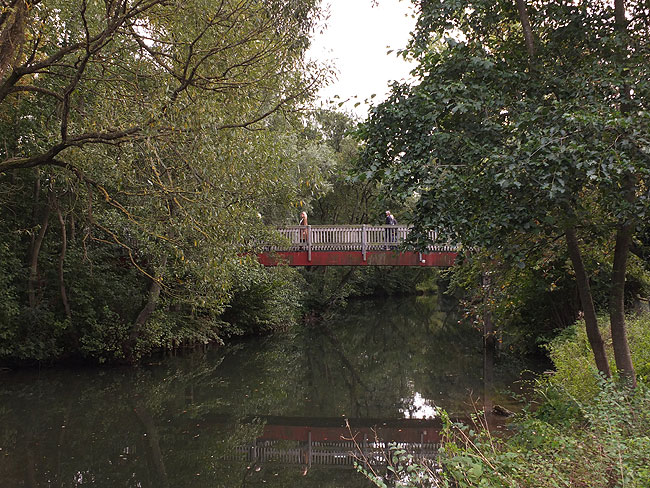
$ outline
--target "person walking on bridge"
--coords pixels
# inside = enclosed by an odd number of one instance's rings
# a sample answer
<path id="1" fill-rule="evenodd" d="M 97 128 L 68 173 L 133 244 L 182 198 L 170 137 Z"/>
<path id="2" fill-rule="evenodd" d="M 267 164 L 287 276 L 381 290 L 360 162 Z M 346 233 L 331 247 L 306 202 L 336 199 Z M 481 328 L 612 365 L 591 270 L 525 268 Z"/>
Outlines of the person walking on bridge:
<path id="1" fill-rule="evenodd" d="M 386 210 L 386 221 L 385 219 L 386 225 L 397 225 L 397 221 L 395 217 L 391 214 L 390 210 Z"/>
<path id="2" fill-rule="evenodd" d="M 389 246 L 388 243 L 397 241 L 397 233 L 396 229 L 390 229 L 386 228 L 385 231 L 385 238 L 387 243 L 386 248 L 387 249 L 391 248 L 395 248 L 395 246 Z M 386 210 L 385 215 L 386 213 L 385 224 L 388 225 L 395 226 L 397 225 L 397 221 L 390 211 L 391 210 Z"/>
<path id="3" fill-rule="evenodd" d="M 300 241 L 303 242 L 307 242 L 308 238 L 308 219 L 307 215 L 305 211 L 304 211 L 300 213 L 300 218 L 299 225 L 303 227 L 300 230 Z"/>

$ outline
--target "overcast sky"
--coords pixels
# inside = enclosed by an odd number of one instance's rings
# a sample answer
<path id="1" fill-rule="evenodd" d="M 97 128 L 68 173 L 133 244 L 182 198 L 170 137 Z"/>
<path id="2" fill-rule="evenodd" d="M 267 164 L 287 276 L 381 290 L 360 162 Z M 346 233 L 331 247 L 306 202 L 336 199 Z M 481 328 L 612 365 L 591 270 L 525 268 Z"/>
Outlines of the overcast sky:
<path id="1" fill-rule="evenodd" d="M 330 16 L 323 34 L 316 33 L 308 56 L 323 61 L 328 61 L 335 66 L 338 73 L 337 79 L 319 93 L 322 101 L 333 99 L 335 95 L 340 95 L 340 101 L 348 100 L 343 108 L 364 118 L 367 112 L 367 106 L 363 102 L 373 94 L 377 95 L 373 102 L 386 98 L 389 81 L 406 79 L 413 66 L 396 56 L 395 52 L 387 54 L 388 48 L 396 50 L 405 47 L 415 23 L 412 13 L 411 4 L 409 0 L 378 0 L 378 6 L 373 6 L 373 0 L 322 0 L 324 9 L 329 6 Z M 360 107 L 354 107 L 355 102 L 361 102 Z"/>

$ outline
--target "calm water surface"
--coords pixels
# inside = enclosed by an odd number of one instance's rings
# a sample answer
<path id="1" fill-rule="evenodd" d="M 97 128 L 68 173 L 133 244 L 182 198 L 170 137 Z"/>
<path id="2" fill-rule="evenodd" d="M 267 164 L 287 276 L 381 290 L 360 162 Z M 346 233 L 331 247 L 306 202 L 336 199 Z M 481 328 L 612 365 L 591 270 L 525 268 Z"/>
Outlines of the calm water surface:
<path id="1" fill-rule="evenodd" d="M 349 442 L 340 438 L 354 435 L 360 445 L 374 440 L 373 427 L 384 439 L 410 443 L 422 452 L 437 439 L 436 408 L 443 408 L 456 417 L 473 411 L 472 401 L 513 405 L 503 390 L 516 384 L 522 364 L 510 369 L 500 364 L 485 377 L 480 333 L 456 323 L 452 306 L 447 309 L 436 296 L 351 303 L 344 316 L 327 323 L 217 349 L 204 350 L 166 358 L 138 368 L 51 370 L 0 373 L 0 487 L 62 487 L 85 486 L 112 487 L 366 487 L 371 485 L 350 466 Z M 351 429 L 345 429 L 345 419 L 349 419 Z"/>

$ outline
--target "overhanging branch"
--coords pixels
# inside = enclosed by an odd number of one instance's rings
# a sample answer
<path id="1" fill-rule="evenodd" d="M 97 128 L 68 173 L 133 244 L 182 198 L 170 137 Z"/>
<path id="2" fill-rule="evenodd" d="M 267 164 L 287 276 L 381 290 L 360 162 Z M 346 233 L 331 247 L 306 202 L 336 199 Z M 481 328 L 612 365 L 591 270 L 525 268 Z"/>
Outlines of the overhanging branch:
<path id="1" fill-rule="evenodd" d="M 26 157 L 12 157 L 0 162 L 0 174 L 18 169 L 35 167 L 43 165 L 56 165 L 60 166 L 55 159 L 58 154 L 70 147 L 81 147 L 87 144 L 93 143 L 110 144 L 117 144 L 123 142 L 127 138 L 138 134 L 143 130 L 139 125 L 128 129 L 100 132 L 89 132 L 70 137 L 63 141 L 53 146 L 47 151 L 38 155 Z"/>

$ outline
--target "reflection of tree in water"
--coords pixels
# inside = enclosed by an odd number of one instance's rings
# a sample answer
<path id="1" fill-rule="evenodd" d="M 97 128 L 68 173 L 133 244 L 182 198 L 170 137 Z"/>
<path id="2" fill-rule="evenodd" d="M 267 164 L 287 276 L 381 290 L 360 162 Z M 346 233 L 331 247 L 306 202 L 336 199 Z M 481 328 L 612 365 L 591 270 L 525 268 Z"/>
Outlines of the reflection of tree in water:
<path id="1" fill-rule="evenodd" d="M 184 362 L 181 367 L 129 370 L 87 371 L 80 374 L 53 371 L 44 373 L 35 381 L 17 381 L 3 387 L 0 397 L 3 406 L 1 418 L 4 427 L 0 437 L 3 453 L 0 463 L 0 477 L 7 486 L 70 486 L 93 483 L 97 486 L 134 486 L 153 487 L 176 486 L 212 486 L 245 472 L 245 466 L 226 475 L 216 473 L 214 464 L 237 446 L 255 439 L 263 427 L 258 423 L 244 424 L 216 422 L 207 413 L 214 411 L 214 403 L 222 407 L 220 399 L 206 400 L 200 404 L 186 403 L 186 387 L 191 384 L 198 391 L 209 389 L 219 377 L 214 374 L 219 364 Z M 228 483 L 220 486 L 236 486 Z"/>
<path id="2" fill-rule="evenodd" d="M 305 336 L 306 354 L 309 364 L 309 382 L 318 412 L 323 415 L 343 415 L 366 417 L 399 417 L 401 411 L 408 410 L 416 392 L 446 408 L 461 406 L 469 400 L 468 390 L 479 389 L 481 376 L 480 337 L 476 332 L 458 325 L 453 313 L 440 312 L 435 297 L 395 299 L 380 304 L 376 302 L 352 304 L 346 316 L 333 323 L 324 325 L 325 330 L 314 330 Z"/>
<path id="3" fill-rule="evenodd" d="M 358 477 L 353 473 L 328 475 L 326 470 L 312 470 L 303 477 L 301 469 L 285 471 L 264 466 L 258 472 L 244 460 L 233 455 L 238 447 L 252 444 L 262 433 L 264 421 L 255 417 L 294 409 L 291 402 L 303 402 L 304 392 L 298 372 L 303 352 L 294 346 L 290 335 L 278 340 L 264 340 L 238 351 L 236 346 L 225 356 L 218 351 L 199 352 L 162 361 L 162 366 L 129 370 L 86 371 L 82 373 L 59 371 L 44 372 L 37 380 L 16 378 L 0 390 L 0 420 L 4 426 L 1 434 L 0 478 L 6 486 L 72 486 L 76 483 L 93 483 L 98 486 L 139 486 L 146 487 L 185 486 L 200 487 L 269 486 L 353 486 Z M 360 486 L 369 486 L 360 477 Z"/>
<path id="4" fill-rule="evenodd" d="M 163 359 L 160 364 L 133 369 L 58 371 L 5 375 L 0 390 L 0 447 L 0 477 L 6 486 L 35 486 L 44 485 L 73 486 L 75 481 L 88 483 L 93 479 L 98 486 L 139 486 L 148 487 L 181 486 L 205 487 L 266 486 L 356 486 L 355 474 L 332 473 L 322 468 L 312 469 L 303 477 L 301 469 L 285 470 L 269 465 L 249 467 L 245 460 L 232 457 L 238 447 L 249 445 L 263 432 L 265 416 L 398 418 L 417 407 L 416 401 L 430 400 L 454 413 L 467 410 L 468 388 L 480 393 L 482 360 L 480 336 L 458 326 L 453 314 L 439 311 L 435 298 L 426 297 L 375 302 L 352 302 L 345 315 L 319 327 L 291 331 L 281 335 L 251 341 L 226 349 L 209 350 Z M 367 486 L 360 477 L 358 486 Z"/>

